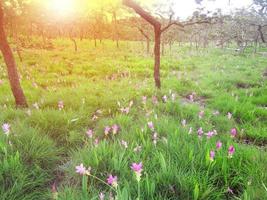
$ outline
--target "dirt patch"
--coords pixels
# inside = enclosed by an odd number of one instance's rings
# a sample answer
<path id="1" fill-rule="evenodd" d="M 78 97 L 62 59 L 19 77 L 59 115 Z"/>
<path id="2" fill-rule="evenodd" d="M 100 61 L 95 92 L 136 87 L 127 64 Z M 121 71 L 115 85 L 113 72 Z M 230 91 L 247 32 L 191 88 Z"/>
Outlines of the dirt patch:
<path id="1" fill-rule="evenodd" d="M 255 87 L 259 87 L 259 85 L 258 84 L 254 84 L 248 83 L 238 82 L 237 84 L 236 82 L 236 87 L 242 89 L 246 89 Z"/>
<path id="2" fill-rule="evenodd" d="M 207 98 L 206 98 L 202 96 L 194 97 L 193 101 L 191 100 L 190 99 L 190 94 L 185 96 L 182 96 L 181 100 L 181 104 L 183 105 L 190 104 L 196 104 L 200 106 L 202 108 L 204 108 L 205 107 Z"/>
<path id="3" fill-rule="evenodd" d="M 248 145 L 255 146 L 261 149 L 267 150 L 267 139 L 261 138 L 263 139 L 256 139 L 247 135 L 244 135 L 242 136 L 238 138 L 237 137 L 237 142 L 240 143 Z"/>

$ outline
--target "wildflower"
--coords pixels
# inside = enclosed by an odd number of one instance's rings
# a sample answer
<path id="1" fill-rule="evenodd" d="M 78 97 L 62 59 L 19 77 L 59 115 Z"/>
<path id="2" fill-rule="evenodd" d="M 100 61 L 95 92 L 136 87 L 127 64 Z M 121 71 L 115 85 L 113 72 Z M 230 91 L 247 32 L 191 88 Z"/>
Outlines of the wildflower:
<path id="1" fill-rule="evenodd" d="M 142 148 L 141 146 L 137 146 L 134 148 L 134 152 L 141 152 Z"/>
<path id="2" fill-rule="evenodd" d="M 156 96 L 153 96 L 152 99 L 153 104 L 156 104 L 154 105 L 158 104 L 158 100 Z"/>
<path id="3" fill-rule="evenodd" d="M 94 145 L 97 146 L 98 146 L 99 142 L 99 139 L 97 137 L 94 142 Z"/>
<path id="4" fill-rule="evenodd" d="M 104 193 L 101 192 L 99 195 L 99 200 L 104 200 L 105 196 Z"/>
<path id="5" fill-rule="evenodd" d="M 222 142 L 220 141 L 219 140 L 216 144 L 216 148 L 217 150 L 221 149 L 222 145 Z"/>
<path id="6" fill-rule="evenodd" d="M 111 128 L 108 126 L 106 126 L 104 130 L 104 134 L 107 136 L 110 132 Z"/>
<path id="7" fill-rule="evenodd" d="M 188 134 L 192 134 L 193 129 L 191 128 L 193 127 L 190 127 L 188 133 Z"/>
<path id="8" fill-rule="evenodd" d="M 186 120 L 184 118 L 181 123 L 184 128 L 186 125 Z"/>
<path id="9" fill-rule="evenodd" d="M 3 129 L 4 134 L 9 135 L 10 131 L 10 125 L 8 123 L 4 123 L 2 126 L 2 131 Z"/>
<path id="10" fill-rule="evenodd" d="M 203 133 L 204 133 L 202 129 L 202 127 L 200 127 L 197 132 L 198 136 L 201 137 L 202 137 Z"/>
<path id="11" fill-rule="evenodd" d="M 148 126 L 151 131 L 154 131 L 154 125 L 152 121 L 151 121 L 147 123 Z"/>
<path id="12" fill-rule="evenodd" d="M 221 113 L 217 110 L 213 112 L 213 115 L 217 116 L 218 115 Z"/>
<path id="13" fill-rule="evenodd" d="M 194 101 L 194 97 L 192 93 L 190 96 L 189 94 L 189 99 L 192 103 Z"/>
<path id="14" fill-rule="evenodd" d="M 233 191 L 229 186 L 227 189 L 228 194 L 229 193 L 234 194 Z"/>
<path id="15" fill-rule="evenodd" d="M 128 143 L 125 141 L 123 140 L 121 141 L 122 147 L 123 145 L 126 150 L 128 147 Z"/>
<path id="16" fill-rule="evenodd" d="M 59 111 L 60 109 L 61 111 L 64 107 L 64 102 L 63 101 L 59 101 L 58 104 Z"/>
<path id="17" fill-rule="evenodd" d="M 235 150 L 234 146 L 231 145 L 228 149 L 228 154 L 229 158 L 232 158 L 233 154 L 234 154 Z"/>
<path id="18" fill-rule="evenodd" d="M 88 129 L 86 133 L 89 138 L 92 138 L 93 136 L 93 130 L 92 129 Z"/>
<path id="19" fill-rule="evenodd" d="M 1 86 L 4 82 L 4 81 L 0 79 L 0 84 Z"/>
<path id="20" fill-rule="evenodd" d="M 155 132 L 152 137 L 154 145 L 158 144 L 157 143 L 158 138 L 158 134 Z"/>
<path id="21" fill-rule="evenodd" d="M 168 99 L 168 98 L 165 94 L 162 98 L 164 103 L 166 103 Z"/>
<path id="22" fill-rule="evenodd" d="M 215 151 L 211 150 L 209 156 L 210 156 L 210 160 L 213 161 L 214 161 L 215 153 Z"/>
<path id="23" fill-rule="evenodd" d="M 200 111 L 198 115 L 199 119 L 202 119 L 204 115 L 204 111 Z"/>
<path id="24" fill-rule="evenodd" d="M 148 97 L 144 96 L 142 98 L 142 103 L 145 104 L 146 104 L 147 98 Z"/>
<path id="25" fill-rule="evenodd" d="M 113 187 L 117 188 L 118 185 L 117 180 L 117 176 L 112 176 L 111 173 L 107 179 L 107 182 L 108 184 L 113 186 Z"/>
<path id="26" fill-rule="evenodd" d="M 38 110 L 39 108 L 39 106 L 37 102 L 33 104 L 33 107 Z"/>
<path id="27" fill-rule="evenodd" d="M 228 119 L 230 120 L 232 117 L 232 113 L 228 112 L 227 115 Z"/>
<path id="28" fill-rule="evenodd" d="M 83 164 L 82 163 L 78 166 L 76 166 L 76 173 L 80 174 L 81 175 L 85 175 L 87 171 Z"/>
<path id="29" fill-rule="evenodd" d="M 113 135 L 117 134 L 119 130 L 119 126 L 116 124 L 115 123 L 112 127 L 112 131 Z"/>
<path id="30" fill-rule="evenodd" d="M 234 138 L 237 134 L 237 129 L 236 128 L 232 128 L 230 132 L 231 133 L 231 137 Z"/>
<path id="31" fill-rule="evenodd" d="M 141 178 L 141 174 L 143 170 L 142 162 L 138 163 L 133 163 L 131 166 L 131 168 L 134 172 L 136 176 L 137 181 L 140 182 Z"/>
<path id="32" fill-rule="evenodd" d="M 214 132 L 213 131 L 209 131 L 206 135 L 208 140 L 209 139 L 214 135 Z"/>

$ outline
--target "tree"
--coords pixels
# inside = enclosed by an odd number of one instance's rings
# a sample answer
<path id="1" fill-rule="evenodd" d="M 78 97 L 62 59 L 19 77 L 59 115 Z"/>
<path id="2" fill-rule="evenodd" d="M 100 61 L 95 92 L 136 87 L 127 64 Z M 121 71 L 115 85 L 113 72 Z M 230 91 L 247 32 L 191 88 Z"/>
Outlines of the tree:
<path id="1" fill-rule="evenodd" d="M 0 0 L 0 49 L 3 55 L 7 67 L 9 82 L 10 80 L 11 89 L 13 93 L 17 107 L 27 107 L 27 104 L 26 99 L 20 84 L 19 77 L 17 69 L 15 60 L 11 49 L 8 43 L 6 35 L 4 29 L 4 17 L 2 0 Z"/>

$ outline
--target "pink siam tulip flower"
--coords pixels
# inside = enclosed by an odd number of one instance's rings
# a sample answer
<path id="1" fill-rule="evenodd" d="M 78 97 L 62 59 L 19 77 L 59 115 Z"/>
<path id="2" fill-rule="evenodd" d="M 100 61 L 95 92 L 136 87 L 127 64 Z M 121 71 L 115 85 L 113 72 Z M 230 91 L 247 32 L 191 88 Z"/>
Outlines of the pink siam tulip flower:
<path id="1" fill-rule="evenodd" d="M 200 111 L 198 115 L 199 119 L 202 119 L 204 115 L 204 111 Z"/>
<path id="2" fill-rule="evenodd" d="M 86 135 L 90 138 L 94 137 L 93 136 L 93 132 L 94 133 L 92 129 L 88 129 L 86 132 Z"/>
<path id="3" fill-rule="evenodd" d="M 141 174 L 143 170 L 142 162 L 138 163 L 134 163 L 131 165 L 131 169 L 135 172 L 137 181 L 140 182 L 141 178 Z"/>
<path id="4" fill-rule="evenodd" d="M 197 132 L 198 136 L 198 137 L 202 137 L 203 133 L 204 133 L 202 129 L 202 127 L 200 127 Z"/>
<path id="5" fill-rule="evenodd" d="M 113 186 L 113 187 L 117 188 L 118 185 L 117 180 L 117 176 L 112 176 L 111 173 L 107 179 L 107 182 L 108 184 Z"/>
<path id="6" fill-rule="evenodd" d="M 105 198 L 105 196 L 103 192 L 102 191 L 99 195 L 99 200 L 104 200 Z"/>
<path id="7" fill-rule="evenodd" d="M 128 143 L 126 141 L 122 140 L 121 143 L 121 144 L 126 150 L 128 147 Z"/>
<path id="8" fill-rule="evenodd" d="M 153 96 L 152 99 L 152 101 L 154 105 L 158 104 L 158 100 L 156 96 Z"/>
<path id="9" fill-rule="evenodd" d="M 190 95 L 189 96 L 189 100 L 192 102 L 194 102 L 194 95 L 192 94 Z"/>
<path id="10" fill-rule="evenodd" d="M 209 139 L 214 135 L 214 132 L 213 131 L 209 131 L 206 135 L 208 140 Z"/>
<path id="11" fill-rule="evenodd" d="M 98 146 L 99 142 L 99 139 L 97 137 L 94 142 L 94 145 L 97 146 Z"/>
<path id="12" fill-rule="evenodd" d="M 3 85 L 4 82 L 2 82 L 4 81 L 0 79 L 0 85 Z"/>
<path id="13" fill-rule="evenodd" d="M 228 154 L 229 158 L 232 158 L 233 154 L 234 154 L 235 150 L 234 146 L 231 145 L 228 149 Z"/>
<path id="14" fill-rule="evenodd" d="M 144 96 L 142 98 L 142 103 L 145 104 L 146 104 L 147 100 L 147 98 L 148 97 Z"/>
<path id="15" fill-rule="evenodd" d="M 61 111 L 64 107 L 64 102 L 63 101 L 59 101 L 58 104 L 59 111 L 60 109 Z"/>
<path id="16" fill-rule="evenodd" d="M 164 103 L 166 103 L 168 99 L 168 98 L 165 94 L 162 98 Z"/>
<path id="17" fill-rule="evenodd" d="M 213 161 L 214 161 L 215 153 L 215 151 L 211 150 L 209 156 L 210 154 L 210 160 Z"/>
<path id="18" fill-rule="evenodd" d="M 3 129 L 4 134 L 9 135 L 10 131 L 10 127 L 11 127 L 8 123 L 4 123 L 2 126 L 2 131 Z"/>
<path id="19" fill-rule="evenodd" d="M 236 128 L 232 128 L 230 132 L 231 134 L 232 139 L 233 138 L 236 137 L 237 133 L 237 129 Z"/>
<path id="20" fill-rule="evenodd" d="M 85 175 L 87 171 L 83 164 L 78 165 L 80 166 L 76 166 L 76 173 L 80 174 L 81 175 Z"/>
<path id="21" fill-rule="evenodd" d="M 147 123 L 148 126 L 151 131 L 154 131 L 154 125 L 152 121 L 151 121 Z"/>
<path id="22" fill-rule="evenodd" d="M 184 118 L 181 123 L 184 128 L 186 125 L 186 120 Z"/>
<path id="23" fill-rule="evenodd" d="M 227 118 L 230 120 L 232 117 L 232 113 L 228 112 L 227 114 Z"/>
<path id="24" fill-rule="evenodd" d="M 117 134 L 119 130 L 119 126 L 116 124 L 115 123 L 112 127 L 112 131 L 113 135 Z"/>
<path id="25" fill-rule="evenodd" d="M 218 150 L 222 148 L 222 142 L 220 141 L 219 140 L 216 144 L 216 149 Z"/>
<path id="26" fill-rule="evenodd" d="M 104 130 L 104 133 L 106 136 L 110 133 L 111 129 L 109 126 L 106 126 Z"/>

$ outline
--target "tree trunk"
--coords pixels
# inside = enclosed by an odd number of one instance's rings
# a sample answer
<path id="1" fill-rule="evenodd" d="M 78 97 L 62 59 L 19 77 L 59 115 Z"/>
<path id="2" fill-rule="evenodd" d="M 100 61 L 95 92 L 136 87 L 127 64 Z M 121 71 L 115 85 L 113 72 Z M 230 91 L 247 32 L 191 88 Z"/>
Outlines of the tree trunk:
<path id="1" fill-rule="evenodd" d="M 4 31 L 4 19 L 2 4 L 2 0 L 0 0 L 0 49 L 3 55 L 5 62 L 7 66 L 8 76 L 13 94 L 15 99 L 16 105 L 19 107 L 27 107 L 27 102 L 20 84 L 19 77 L 14 57 L 11 49 L 8 43 L 5 32 Z"/>
<path id="2" fill-rule="evenodd" d="M 154 60 L 155 61 L 154 66 L 154 78 L 156 87 L 159 88 L 161 87 L 160 74 L 160 51 L 161 35 L 161 26 L 154 26 L 155 39 L 154 54 L 155 55 Z"/>

